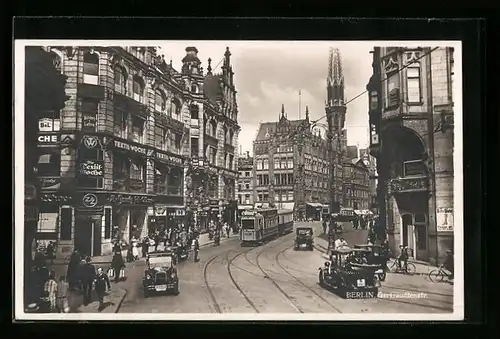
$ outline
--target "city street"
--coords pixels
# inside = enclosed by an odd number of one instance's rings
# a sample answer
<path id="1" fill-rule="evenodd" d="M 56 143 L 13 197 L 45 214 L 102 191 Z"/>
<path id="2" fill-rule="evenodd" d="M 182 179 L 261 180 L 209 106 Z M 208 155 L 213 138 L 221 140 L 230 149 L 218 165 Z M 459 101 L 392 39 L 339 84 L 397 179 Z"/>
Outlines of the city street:
<path id="1" fill-rule="evenodd" d="M 145 266 L 145 262 L 138 263 L 128 271 L 127 288 L 128 294 L 119 311 L 121 313 L 151 312 L 156 313 L 331 313 L 407 313 L 452 312 L 453 304 L 453 287 L 448 284 L 437 284 L 430 282 L 424 273 L 411 276 L 390 273 L 380 289 L 383 298 L 356 300 L 345 300 L 318 286 L 318 268 L 326 261 L 326 256 L 323 252 L 327 244 L 326 240 L 316 236 L 316 247 L 313 252 L 305 251 L 297 252 L 292 249 L 294 232 L 258 247 L 241 247 L 238 239 L 234 238 L 222 243 L 220 247 L 206 246 L 201 251 L 201 260 L 196 263 L 188 261 L 179 264 L 180 288 L 181 293 L 177 296 L 163 295 L 151 296 L 145 299 L 142 292 L 141 281 Z M 344 237 L 350 245 L 366 242 L 366 230 L 353 230 L 348 224 L 344 224 Z M 317 236 L 321 234 L 321 223 L 296 223 L 296 225 L 313 225 Z M 418 265 L 420 271 L 429 270 L 422 265 Z"/>

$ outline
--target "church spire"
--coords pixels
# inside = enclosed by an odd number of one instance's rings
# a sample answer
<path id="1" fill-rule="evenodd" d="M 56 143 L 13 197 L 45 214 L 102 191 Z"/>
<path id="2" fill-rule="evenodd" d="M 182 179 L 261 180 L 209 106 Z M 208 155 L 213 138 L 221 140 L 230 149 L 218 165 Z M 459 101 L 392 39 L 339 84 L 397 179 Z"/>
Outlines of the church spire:
<path id="1" fill-rule="evenodd" d="M 309 110 L 307 104 L 306 106 L 305 117 L 306 121 L 309 121 Z"/>
<path id="2" fill-rule="evenodd" d="M 207 75 L 212 75 L 212 71 L 211 64 L 212 59 L 209 56 L 208 60 L 207 73 Z"/>
<path id="3" fill-rule="evenodd" d="M 336 105 L 342 105 L 344 102 L 344 79 L 342 67 L 341 55 L 339 49 L 335 48 L 330 48 L 329 53 L 328 67 L 327 84 L 327 106 Z"/>

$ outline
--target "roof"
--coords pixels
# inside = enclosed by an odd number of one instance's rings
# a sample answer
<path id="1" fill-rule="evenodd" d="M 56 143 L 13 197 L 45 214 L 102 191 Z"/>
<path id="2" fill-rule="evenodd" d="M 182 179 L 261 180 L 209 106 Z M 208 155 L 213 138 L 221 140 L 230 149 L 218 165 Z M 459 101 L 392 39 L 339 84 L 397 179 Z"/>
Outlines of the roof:
<path id="1" fill-rule="evenodd" d="M 277 130 L 280 124 L 287 124 L 287 127 L 292 131 L 297 129 L 298 127 L 305 119 L 297 120 L 290 120 L 286 119 L 280 119 L 280 122 L 266 122 L 260 123 L 258 132 L 255 141 L 262 141 L 270 139 Z"/>
<path id="2" fill-rule="evenodd" d="M 207 75 L 204 80 L 204 86 L 203 84 L 204 93 L 207 98 L 211 103 L 216 104 L 218 99 L 222 93 L 222 90 L 219 84 L 219 82 L 221 79 L 221 75 Z"/>

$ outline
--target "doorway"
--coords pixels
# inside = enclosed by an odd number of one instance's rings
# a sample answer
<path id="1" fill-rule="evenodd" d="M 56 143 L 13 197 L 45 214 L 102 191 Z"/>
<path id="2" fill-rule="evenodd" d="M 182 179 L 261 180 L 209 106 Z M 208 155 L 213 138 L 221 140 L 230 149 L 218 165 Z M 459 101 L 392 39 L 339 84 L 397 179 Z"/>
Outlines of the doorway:
<path id="1" fill-rule="evenodd" d="M 402 216 L 402 235 L 401 244 L 408 247 L 410 257 L 413 257 L 418 260 L 426 260 L 427 256 L 427 218 L 426 214 L 406 214 Z"/>
<path id="2" fill-rule="evenodd" d="M 77 249 L 86 256 L 97 256 L 101 255 L 101 216 L 91 217 L 93 216 L 78 216 L 75 220 L 75 230 L 74 245 L 76 249 Z"/>
<path id="3" fill-rule="evenodd" d="M 411 214 L 405 214 L 403 215 L 402 216 L 402 230 L 401 245 L 402 245 L 408 248 L 408 255 L 413 258 L 413 253 L 415 241 L 414 236 L 414 228 L 413 215 Z"/>

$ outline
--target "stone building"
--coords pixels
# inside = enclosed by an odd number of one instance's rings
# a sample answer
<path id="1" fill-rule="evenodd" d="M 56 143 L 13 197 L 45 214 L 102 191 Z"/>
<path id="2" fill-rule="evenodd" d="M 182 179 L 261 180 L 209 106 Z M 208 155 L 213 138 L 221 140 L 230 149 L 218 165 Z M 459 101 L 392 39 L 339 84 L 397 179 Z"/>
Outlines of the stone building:
<path id="1" fill-rule="evenodd" d="M 370 186 L 370 178 L 369 169 L 363 158 L 355 158 L 348 161 L 343 164 L 343 207 L 352 208 L 355 210 L 369 210 L 371 201 Z"/>
<path id="2" fill-rule="evenodd" d="M 323 204 L 328 204 L 328 159 L 327 144 L 325 139 L 311 130 L 308 108 L 306 107 L 305 119 L 299 120 L 288 120 L 283 105 L 278 122 L 266 122 L 260 124 L 254 144 L 254 203 L 265 202 L 274 203 L 278 208 L 293 209 L 297 218 L 306 217 L 307 204 L 315 210 L 321 211 Z M 338 167 L 338 175 L 342 176 L 342 170 Z M 341 183 L 338 188 L 341 193 Z"/>
<path id="3" fill-rule="evenodd" d="M 51 112 L 39 121 L 39 177 L 42 187 L 40 210 L 39 233 L 51 233 L 58 244 L 58 250 L 64 256 L 75 247 L 92 256 L 110 253 L 114 236 L 128 242 L 132 236 L 141 237 L 155 230 L 162 229 L 186 222 L 186 198 L 189 180 L 185 176 L 198 164 L 194 160 L 203 158 L 203 141 L 205 116 L 209 115 L 210 107 L 219 116 L 218 121 L 224 121 L 227 107 L 213 105 L 202 87 L 209 77 L 204 77 L 196 56 L 196 47 L 187 48 L 181 73 L 166 63 L 153 47 L 78 47 L 53 46 L 46 47 L 67 79 L 65 89 L 69 99 L 62 110 Z M 224 176 L 226 171 L 235 177 L 237 172 L 220 162 L 218 167 L 202 165 L 203 170 L 212 170 L 220 178 Z M 226 182 L 221 178 L 217 192 L 219 198 Z M 225 145 L 216 144 L 218 150 Z M 221 122 L 218 131 L 224 129 Z M 195 141 L 195 153 L 191 144 Z"/>
<path id="4" fill-rule="evenodd" d="M 453 49 L 444 47 L 434 48 L 420 48 L 376 47 L 373 52 L 373 74 L 367 86 L 370 104 L 371 152 L 377 159 L 378 185 L 378 207 L 380 215 L 381 233 L 386 233 L 393 252 L 401 244 L 409 247 L 414 258 L 435 264 L 442 263 L 448 249 L 453 249 L 453 184 L 454 180 L 453 153 L 454 132 L 453 127 Z"/>
<path id="5" fill-rule="evenodd" d="M 238 169 L 239 173 L 238 182 L 238 205 L 242 207 L 248 207 L 253 206 L 254 202 L 253 197 L 253 157 L 250 156 L 248 151 L 246 155 L 241 155 L 238 160 Z"/>

